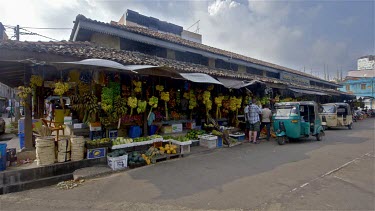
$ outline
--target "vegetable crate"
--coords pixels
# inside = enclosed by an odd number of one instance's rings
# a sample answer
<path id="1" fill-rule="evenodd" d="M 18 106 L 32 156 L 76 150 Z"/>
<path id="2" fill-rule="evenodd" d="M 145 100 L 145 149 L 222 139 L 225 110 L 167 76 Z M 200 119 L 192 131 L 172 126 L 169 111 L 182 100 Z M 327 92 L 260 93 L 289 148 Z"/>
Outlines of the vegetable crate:
<path id="1" fill-rule="evenodd" d="M 181 145 L 180 148 L 180 154 L 182 155 L 189 154 L 191 152 L 190 149 L 190 145 Z"/>
<path id="2" fill-rule="evenodd" d="M 207 135 L 205 136 L 200 136 L 200 146 L 207 147 L 205 148 L 213 149 L 217 147 L 217 143 L 218 137 L 216 136 Z"/>
<path id="3" fill-rule="evenodd" d="M 128 155 L 122 155 L 124 156 L 114 157 L 108 157 L 107 155 L 107 162 L 109 167 L 113 170 L 119 170 L 124 169 L 128 167 Z"/>

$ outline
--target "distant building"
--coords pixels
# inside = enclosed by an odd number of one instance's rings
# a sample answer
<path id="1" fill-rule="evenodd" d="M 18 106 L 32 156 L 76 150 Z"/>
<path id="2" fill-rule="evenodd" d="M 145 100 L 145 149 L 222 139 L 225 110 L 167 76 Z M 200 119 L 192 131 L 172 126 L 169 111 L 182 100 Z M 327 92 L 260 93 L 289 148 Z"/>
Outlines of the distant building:
<path id="1" fill-rule="evenodd" d="M 359 70 L 349 71 L 347 76 L 344 81 L 340 82 L 343 86 L 340 90 L 357 96 L 357 98 L 360 98 L 364 100 L 365 104 L 368 108 L 375 108 L 375 87 L 374 89 L 375 81 L 375 69 L 371 69 L 373 70 Z"/>
<path id="2" fill-rule="evenodd" d="M 357 60 L 357 69 L 360 70 L 374 70 L 375 68 L 375 55 L 370 55 L 362 57 Z"/>

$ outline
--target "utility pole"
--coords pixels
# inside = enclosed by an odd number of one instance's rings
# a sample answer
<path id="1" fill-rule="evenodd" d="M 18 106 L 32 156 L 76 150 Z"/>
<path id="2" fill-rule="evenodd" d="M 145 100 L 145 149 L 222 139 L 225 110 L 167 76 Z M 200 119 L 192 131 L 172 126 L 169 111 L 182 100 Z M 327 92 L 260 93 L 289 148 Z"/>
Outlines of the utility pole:
<path id="1" fill-rule="evenodd" d="M 19 25 L 17 25 L 15 30 L 16 36 L 16 40 L 19 41 L 20 40 L 20 36 Z"/>

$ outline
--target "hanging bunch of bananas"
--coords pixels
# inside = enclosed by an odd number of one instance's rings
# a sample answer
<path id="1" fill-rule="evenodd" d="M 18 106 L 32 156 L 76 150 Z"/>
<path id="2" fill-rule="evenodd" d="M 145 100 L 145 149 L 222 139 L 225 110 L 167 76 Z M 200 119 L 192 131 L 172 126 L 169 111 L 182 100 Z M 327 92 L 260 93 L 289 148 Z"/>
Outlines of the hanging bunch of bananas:
<path id="1" fill-rule="evenodd" d="M 23 98 L 23 101 L 21 101 L 21 105 L 25 106 L 26 102 L 25 104 L 25 100 L 28 96 L 28 95 L 32 93 L 32 89 L 29 87 L 19 86 L 18 89 L 19 90 L 17 94 L 22 100 Z"/>
<path id="2" fill-rule="evenodd" d="M 85 116 L 84 117 L 83 122 L 95 122 L 96 120 L 96 116 L 99 111 L 98 99 L 97 98 L 95 95 L 88 93 L 83 96 L 82 107 L 83 108 L 82 111 L 85 112 Z"/>
<path id="3" fill-rule="evenodd" d="M 230 96 L 229 103 L 229 107 L 230 111 L 234 112 L 235 110 L 236 112 L 237 106 L 237 98 L 232 96 L 231 98 Z"/>
<path id="4" fill-rule="evenodd" d="M 157 108 L 158 104 L 158 98 L 154 96 L 152 96 L 149 100 L 148 104 L 152 107 L 150 108 Z"/>
<path id="5" fill-rule="evenodd" d="M 164 91 L 164 86 L 162 85 L 156 85 L 156 90 L 160 92 Z"/>
<path id="6" fill-rule="evenodd" d="M 126 99 L 123 98 L 119 95 L 115 98 L 114 103 L 114 112 L 118 118 L 120 118 L 127 113 L 127 104 Z"/>
<path id="7" fill-rule="evenodd" d="M 260 99 L 260 103 L 263 105 L 267 105 L 271 102 L 270 101 L 269 97 L 263 97 Z"/>
<path id="8" fill-rule="evenodd" d="M 80 74 L 77 70 L 73 70 L 69 72 L 69 81 L 72 82 L 79 82 Z"/>
<path id="9" fill-rule="evenodd" d="M 55 85 L 54 93 L 60 96 L 61 96 L 68 91 L 69 91 L 70 87 L 68 83 L 59 82 L 58 81 Z"/>
<path id="10" fill-rule="evenodd" d="M 242 98 L 240 97 L 239 96 L 236 100 L 236 120 L 238 120 L 238 112 L 241 107 L 242 103 Z"/>
<path id="11" fill-rule="evenodd" d="M 148 102 L 144 101 L 138 100 L 138 105 L 137 110 L 138 114 L 143 113 L 146 111 L 147 103 Z"/>
<path id="12" fill-rule="evenodd" d="M 132 84 L 134 85 L 134 92 L 136 93 L 140 93 L 142 90 L 142 82 L 140 81 L 132 80 Z"/>
<path id="13" fill-rule="evenodd" d="M 183 95 L 183 99 L 184 98 L 188 100 L 190 99 L 190 93 L 189 92 L 185 92 Z"/>
<path id="14" fill-rule="evenodd" d="M 167 104 L 170 99 L 170 95 L 169 92 L 161 92 L 161 99 L 164 101 L 165 105 L 165 113 L 167 121 L 169 119 L 168 116 L 168 106 Z"/>
<path id="15" fill-rule="evenodd" d="M 211 96 L 211 92 L 209 91 L 204 91 L 203 96 L 203 103 L 206 107 L 206 114 L 208 115 L 209 112 L 212 108 L 212 102 L 210 98 Z"/>
<path id="16" fill-rule="evenodd" d="M 137 98 L 135 97 L 128 97 L 128 98 L 127 102 L 129 107 L 131 108 L 130 115 L 131 117 L 133 113 L 133 109 L 137 107 Z"/>
<path id="17" fill-rule="evenodd" d="M 78 83 L 78 91 L 80 95 L 83 95 L 89 92 L 90 92 L 90 85 L 80 81 Z"/>
<path id="18" fill-rule="evenodd" d="M 43 85 L 43 78 L 40 76 L 36 75 L 32 75 L 30 79 L 31 88 L 32 87 L 39 87 Z"/>
<path id="19" fill-rule="evenodd" d="M 217 96 L 219 97 L 215 97 L 215 103 L 217 107 L 216 112 L 216 119 L 217 119 L 221 118 L 221 114 L 220 109 L 222 107 L 223 99 L 224 101 L 224 96 Z"/>
<path id="20" fill-rule="evenodd" d="M 208 86 L 207 90 L 210 91 L 212 91 L 214 89 L 214 85 L 209 85 L 211 86 Z"/>
<path id="21" fill-rule="evenodd" d="M 113 90 L 111 88 L 105 87 L 102 89 L 101 100 L 101 106 L 104 111 L 108 113 L 110 113 L 113 108 Z"/>
<path id="22" fill-rule="evenodd" d="M 188 97 L 189 101 L 189 109 L 192 110 L 197 106 L 197 101 L 196 96 L 193 90 L 190 90 L 189 95 L 189 99 Z"/>

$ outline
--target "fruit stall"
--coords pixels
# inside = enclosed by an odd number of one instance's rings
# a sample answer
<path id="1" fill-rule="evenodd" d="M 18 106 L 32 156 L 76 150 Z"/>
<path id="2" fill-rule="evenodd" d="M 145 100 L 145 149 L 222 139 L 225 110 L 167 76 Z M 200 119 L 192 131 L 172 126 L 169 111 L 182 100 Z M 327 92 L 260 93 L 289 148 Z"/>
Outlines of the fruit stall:
<path id="1" fill-rule="evenodd" d="M 35 144 L 37 152 L 37 160 L 41 160 L 40 165 L 50 164 L 54 162 L 65 162 L 70 160 L 91 159 L 103 157 L 107 157 L 109 165 L 114 169 L 151 164 L 163 160 L 179 157 L 190 153 L 191 147 L 198 146 L 212 149 L 223 146 L 222 130 L 231 131 L 227 139 L 243 141 L 237 137 L 244 137 L 241 127 L 244 121 L 239 118 L 242 114 L 247 102 L 252 98 L 256 98 L 264 105 L 278 100 L 272 99 L 271 95 L 264 94 L 264 86 L 254 86 L 247 89 L 232 89 L 216 83 L 203 83 L 160 76 L 141 75 L 104 70 L 91 71 L 71 68 L 61 72 L 60 78 L 38 74 L 32 75 L 30 86 L 19 87 L 19 96 L 24 104 L 28 96 L 33 96 L 33 110 L 37 113 L 39 99 L 44 96 L 57 96 L 54 104 L 47 102 L 54 107 L 53 115 L 46 110 L 40 120 L 41 124 L 33 130 L 36 136 Z M 211 118 L 216 121 L 218 125 L 212 124 Z"/>

